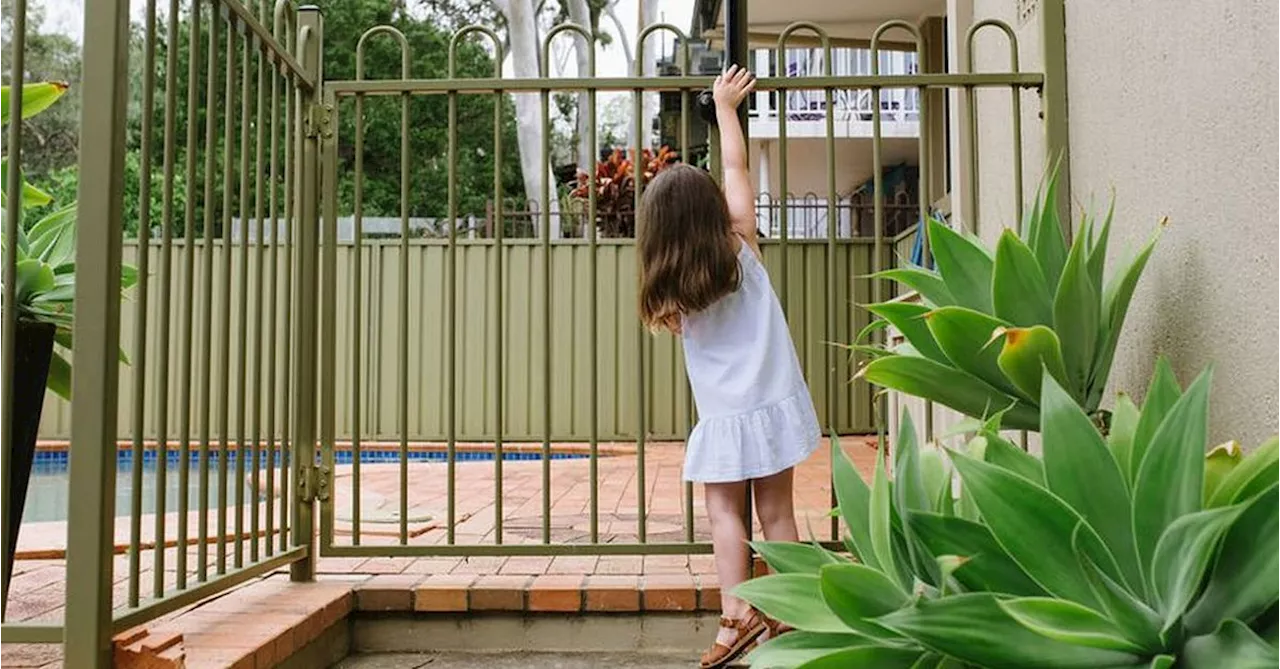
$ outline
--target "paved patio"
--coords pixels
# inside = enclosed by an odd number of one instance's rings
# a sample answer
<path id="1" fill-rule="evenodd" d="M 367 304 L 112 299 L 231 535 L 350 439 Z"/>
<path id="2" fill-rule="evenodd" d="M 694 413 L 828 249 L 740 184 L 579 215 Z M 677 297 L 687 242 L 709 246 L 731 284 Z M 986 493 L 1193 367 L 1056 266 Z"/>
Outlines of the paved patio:
<path id="1" fill-rule="evenodd" d="M 662 555 L 654 556 L 461 557 L 373 558 L 321 557 L 316 570 L 326 579 L 360 578 L 372 575 L 431 575 L 535 577 L 548 575 L 633 577 L 688 581 L 694 589 L 714 587 L 711 555 Z M 53 559 L 21 559 L 16 562 L 6 620 L 59 622 L 63 616 L 66 569 L 58 549 L 65 544 L 65 523 L 42 523 L 23 526 L 20 547 L 33 555 L 44 549 Z M 685 487 L 679 475 L 683 452 L 680 444 L 662 443 L 647 445 L 644 484 L 648 542 L 655 544 L 685 541 Z M 640 484 L 634 447 L 610 445 L 598 462 L 600 543 L 638 542 L 637 492 Z M 551 543 L 584 543 L 590 540 L 590 462 L 585 459 L 551 460 Z M 503 463 L 503 543 L 534 544 L 542 542 L 542 462 L 510 461 Z M 470 461 L 456 463 L 456 543 L 470 545 L 494 544 L 494 462 Z M 447 542 L 447 466 L 443 463 L 416 462 L 408 464 L 410 536 L 411 545 L 439 545 Z M 361 465 L 362 545 L 399 543 L 399 466 L 395 464 L 365 464 Z M 796 498 L 802 537 L 830 538 L 829 449 L 825 445 L 797 469 Z M 344 464 L 335 471 L 335 544 L 349 546 L 353 467 Z M 1 660 L 6 667 L 61 667 L 57 647 L 4 644 Z M 164 588 L 171 590 L 176 582 L 176 514 L 168 514 L 163 569 Z M 876 457 L 872 439 L 845 438 L 841 446 L 864 474 L 871 471 Z M 121 553 L 114 558 L 116 608 L 126 605 L 129 589 L 129 555 Z M 154 550 L 147 550 L 139 558 L 141 594 L 145 602 L 156 579 Z M 710 538 L 699 486 L 693 490 L 693 536 L 699 542 Z M 195 546 L 187 545 L 188 567 L 192 584 L 198 556 Z M 122 517 L 117 524 L 117 543 L 127 542 L 129 521 Z M 146 540 L 153 541 L 154 516 L 145 516 L 142 523 Z M 210 545 L 207 556 L 212 569 L 217 549 Z"/>

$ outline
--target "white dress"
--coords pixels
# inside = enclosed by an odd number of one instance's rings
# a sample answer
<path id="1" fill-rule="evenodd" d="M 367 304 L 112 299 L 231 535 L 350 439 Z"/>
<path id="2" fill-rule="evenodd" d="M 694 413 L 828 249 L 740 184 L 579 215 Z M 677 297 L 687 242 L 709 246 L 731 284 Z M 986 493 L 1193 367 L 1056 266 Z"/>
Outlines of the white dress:
<path id="1" fill-rule="evenodd" d="M 741 277 L 740 288 L 702 311 L 683 318 L 682 337 L 687 369 L 700 419 L 688 438 L 684 470 L 685 480 L 708 483 L 745 481 L 777 474 L 804 461 L 817 447 L 821 434 L 816 414 L 778 298 L 758 257 L 744 241 L 738 254 Z"/>

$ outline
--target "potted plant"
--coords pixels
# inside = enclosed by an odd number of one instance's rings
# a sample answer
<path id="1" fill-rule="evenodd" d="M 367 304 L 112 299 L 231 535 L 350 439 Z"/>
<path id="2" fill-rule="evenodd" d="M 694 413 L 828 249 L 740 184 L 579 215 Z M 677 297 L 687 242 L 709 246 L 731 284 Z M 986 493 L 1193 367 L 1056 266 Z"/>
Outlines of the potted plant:
<path id="1" fill-rule="evenodd" d="M 909 266 L 881 272 L 877 277 L 894 280 L 915 293 L 919 301 L 891 301 L 866 307 L 878 318 L 861 333 L 854 347 L 872 358 L 858 374 L 875 385 L 930 400 L 977 419 L 1005 410 L 1004 426 L 1014 429 L 1038 430 L 1041 369 L 1045 369 L 1104 431 L 1110 415 L 1099 409 L 1131 298 L 1165 222 L 1137 255 L 1106 279 L 1104 275 L 1114 203 L 1098 228 L 1092 215 L 1085 215 L 1073 241 L 1068 247 L 1057 212 L 1056 172 L 1049 177 L 1043 198 L 1038 194 L 1020 233 L 1006 228 L 993 249 L 937 220 L 928 220 L 926 238 L 937 270 Z M 868 334 L 887 325 L 896 329 L 906 341 L 897 347 L 859 345 Z"/>
<path id="2" fill-rule="evenodd" d="M 21 519 L 32 466 L 46 387 L 64 399 L 71 399 L 71 364 L 56 347 L 71 351 L 74 309 L 76 203 L 62 206 L 37 220 L 28 220 L 27 211 L 52 204 L 50 195 L 23 181 L 21 203 L 10 203 L 0 194 L 0 211 L 16 205 L 21 215 L 15 246 L 15 298 L 13 306 L 17 317 L 13 388 L 11 398 L 12 434 L 5 439 L 8 454 L 10 485 L 5 512 L 8 516 L 8 532 L 5 557 L 6 583 L 11 574 Z M 66 90 L 66 83 L 47 82 L 22 85 L 22 118 L 29 118 L 54 104 Z M 7 125 L 10 87 L 0 87 L 0 116 Z M 137 282 L 136 269 L 124 265 L 121 279 L 122 291 Z M 7 156 L 0 164 L 0 171 L 7 175 L 9 167 Z M 6 249 L 11 240 L 0 238 L 0 244 Z"/>
<path id="3" fill-rule="evenodd" d="M 1268 668 L 1277 666 L 1278 518 L 1276 438 L 1246 456 L 1234 442 L 1205 454 L 1210 376 L 1206 372 L 1183 392 L 1163 360 L 1142 407 L 1125 397 L 1117 404 L 1111 433 L 1103 437 L 1072 395 L 1046 374 L 1039 399 L 1043 456 L 1038 459 L 1000 438 L 998 419 L 992 419 L 968 445 L 951 452 L 918 445 L 909 417 L 904 418 L 891 478 L 885 473 L 883 448 L 870 482 L 864 481 L 837 445 L 833 457 L 838 512 L 845 524 L 845 555 L 815 545 L 754 543 L 775 574 L 741 584 L 736 593 L 771 617 L 799 630 L 766 642 L 749 657 L 753 667 L 814 669 L 863 666 L 880 668 L 1003 667 Z M 960 481 L 958 496 L 953 493 L 953 471 Z"/>

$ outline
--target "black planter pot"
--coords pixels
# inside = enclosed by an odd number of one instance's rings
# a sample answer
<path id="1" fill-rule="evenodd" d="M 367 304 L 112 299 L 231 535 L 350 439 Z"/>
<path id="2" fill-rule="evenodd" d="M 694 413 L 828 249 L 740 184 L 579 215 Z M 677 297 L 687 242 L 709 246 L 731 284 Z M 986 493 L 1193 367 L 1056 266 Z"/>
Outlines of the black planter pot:
<path id="1" fill-rule="evenodd" d="M 17 325 L 13 392 L 9 399 L 12 412 L 11 435 L 6 441 L 9 449 L 8 458 L 9 493 L 5 510 L 8 532 L 5 559 L 6 586 L 10 583 L 22 515 L 31 472 L 54 341 L 55 328 L 52 324 L 20 320 Z"/>

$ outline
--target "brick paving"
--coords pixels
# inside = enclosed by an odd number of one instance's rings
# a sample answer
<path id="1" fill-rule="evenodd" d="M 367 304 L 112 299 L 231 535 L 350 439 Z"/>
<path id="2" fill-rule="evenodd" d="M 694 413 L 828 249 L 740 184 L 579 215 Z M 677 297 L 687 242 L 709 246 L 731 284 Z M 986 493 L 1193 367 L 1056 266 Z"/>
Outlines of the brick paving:
<path id="1" fill-rule="evenodd" d="M 715 610 L 719 591 L 711 555 L 576 555 L 489 557 L 321 557 L 316 563 L 322 582 L 335 581 L 355 590 L 353 606 L 359 610 L 453 612 L 486 610 L 560 612 L 574 611 Z M 651 543 L 681 543 L 687 539 L 685 487 L 679 476 L 683 452 L 680 444 L 649 444 L 646 452 L 645 493 L 646 540 Z M 637 460 L 634 451 L 612 445 L 609 456 L 598 459 L 598 530 L 600 543 L 636 543 L 639 539 Z M 58 622 L 62 618 L 66 567 L 62 559 L 21 559 L 16 562 L 6 621 Z M 551 543 L 559 544 L 587 543 L 591 536 L 590 462 L 586 460 L 551 461 Z M 455 543 L 469 545 L 492 545 L 496 536 L 493 462 L 460 462 L 456 464 Z M 503 464 L 503 543 L 533 544 L 542 543 L 542 462 L 510 461 Z M 447 543 L 448 492 L 446 464 L 418 462 L 408 465 L 409 542 L 413 545 L 439 545 Z M 365 464 L 361 465 L 362 545 L 386 545 L 399 542 L 399 465 Z M 829 537 L 831 498 L 828 449 L 823 447 L 797 469 L 796 502 L 802 536 Z M 352 468 L 348 464 L 335 471 L 335 544 L 351 545 Z M 58 647 L 5 644 L 0 661 L 5 667 L 61 667 Z M 39 555 L 43 536 L 53 556 L 66 541 L 63 522 L 24 526 L 22 547 Z M 864 474 L 871 470 L 876 454 L 868 439 L 845 438 L 841 446 Z M 129 555 L 117 554 L 114 560 L 114 599 L 118 609 L 127 603 Z M 700 487 L 693 487 L 692 532 L 695 542 L 710 539 Z M 139 558 L 141 592 L 144 602 L 155 582 L 155 552 L 147 550 Z M 167 591 L 175 587 L 177 545 L 165 549 L 162 581 Z M 192 580 L 197 562 L 196 547 L 186 546 Z M 216 546 L 208 547 L 210 574 L 214 573 Z M 154 527 L 154 517 L 146 516 L 142 528 Z M 257 582 L 279 581 L 280 575 Z M 172 518 L 167 533 L 176 532 Z"/>

